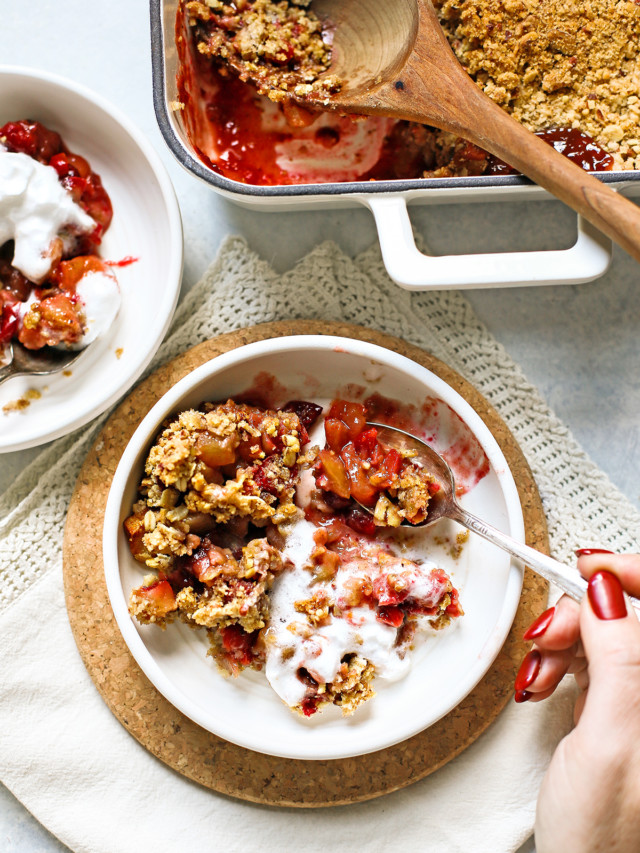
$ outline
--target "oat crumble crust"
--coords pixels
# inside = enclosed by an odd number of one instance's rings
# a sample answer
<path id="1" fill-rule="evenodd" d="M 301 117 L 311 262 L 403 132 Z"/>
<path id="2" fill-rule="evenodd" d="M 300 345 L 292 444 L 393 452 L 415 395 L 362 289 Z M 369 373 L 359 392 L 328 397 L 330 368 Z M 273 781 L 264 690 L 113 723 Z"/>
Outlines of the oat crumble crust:
<path id="1" fill-rule="evenodd" d="M 324 38 L 321 21 L 307 8 L 309 0 L 237 0 L 232 5 L 216 0 L 194 0 L 185 4 L 190 25 L 196 28 L 196 41 L 198 51 L 219 61 L 222 69 L 230 66 L 243 80 L 252 79 L 259 93 L 266 95 L 273 101 L 285 101 L 289 92 L 298 97 L 314 96 L 324 98 L 340 89 L 340 80 L 332 75 L 318 79 L 330 66 L 331 50 Z"/>
<path id="2" fill-rule="evenodd" d="M 555 127 L 579 128 L 614 156 L 614 169 L 640 169 L 640 5 L 623 0 L 485 0 L 433 0 L 454 53 L 486 94 L 530 130 L 537 131 Z M 452 146 L 453 136 L 443 134 L 439 145 Z"/>
<path id="3" fill-rule="evenodd" d="M 204 514 L 220 525 L 237 518 L 246 518 L 259 527 L 269 522 L 278 526 L 296 517 L 298 511 L 293 501 L 295 493 L 295 477 L 300 454 L 300 423 L 296 414 L 287 412 L 260 411 L 252 407 L 229 401 L 216 407 L 206 403 L 203 411 L 189 410 L 181 413 L 161 433 L 149 453 L 145 466 L 145 476 L 140 485 L 141 500 L 134 505 L 134 514 L 125 522 L 135 558 L 153 569 L 169 570 L 178 556 L 191 555 L 200 542 L 190 529 Z M 242 450 L 248 459 L 237 455 Z"/>
<path id="4" fill-rule="evenodd" d="M 200 410 L 182 411 L 158 436 L 147 457 L 144 476 L 139 489 L 141 498 L 124 524 L 131 552 L 135 559 L 156 572 L 130 594 L 129 612 L 143 624 L 153 623 L 162 628 L 176 619 L 208 629 L 211 647 L 209 652 L 226 674 L 238 672 L 220 652 L 220 630 L 236 624 L 249 635 L 265 627 L 268 616 L 268 591 L 282 567 L 281 555 L 264 537 L 247 542 L 237 560 L 230 549 L 216 546 L 203 534 L 223 525 L 244 535 L 250 521 L 256 528 L 289 522 L 300 513 L 293 501 L 301 456 L 302 427 L 296 413 L 265 410 L 228 400 L 225 404 L 203 404 Z M 185 558 L 193 558 L 199 584 L 197 589 L 190 585 L 174 593 L 166 577 L 179 572 Z"/>
<path id="5" fill-rule="evenodd" d="M 289 523 L 302 513 L 293 503 L 301 467 L 314 464 L 318 448 L 302 449 L 309 436 L 296 413 L 261 409 L 229 400 L 222 404 L 202 404 L 200 409 L 181 412 L 161 430 L 149 452 L 139 498 L 124 525 L 133 557 L 153 571 L 130 595 L 128 612 L 142 624 L 153 624 L 162 629 L 176 620 L 207 632 L 210 654 L 222 674 L 236 676 L 243 668 L 261 669 L 271 637 L 269 592 L 279 574 L 287 569 L 281 553 Z M 287 629 L 307 637 L 342 614 L 323 582 L 333 579 L 342 559 L 332 548 L 328 530 L 319 526 L 314 535 L 315 546 L 306 567 L 317 584 L 307 599 L 294 602 L 301 619 L 290 624 Z M 318 684 L 308 675 L 310 694 L 291 710 L 309 716 L 308 696 L 312 696 L 314 710 L 333 704 L 348 716 L 373 695 L 374 664 L 351 652 L 341 660 L 340 669 L 331 683 Z M 406 587 L 405 570 L 411 570 L 411 563 L 365 547 L 367 558 L 380 565 L 392 594 L 401 594 Z M 402 470 L 399 483 L 409 495 L 402 502 L 413 512 L 428 502 L 428 491 L 422 494 L 420 484 Z M 444 627 L 449 621 L 451 582 L 428 621 L 434 629 Z M 348 606 L 361 605 L 374 594 L 370 579 L 360 578 L 349 594 Z M 411 641 L 416 616 L 409 614 L 402 630 L 402 643 Z M 248 538 L 259 527 L 266 529 L 263 538 Z M 282 648 L 283 661 L 292 649 Z"/>
<path id="6" fill-rule="evenodd" d="M 343 716 L 351 716 L 359 706 L 376 694 L 371 684 L 375 674 L 375 667 L 365 659 L 355 654 L 345 656 L 345 657 L 333 682 L 327 685 L 323 691 L 320 685 L 318 709 L 330 705 L 335 705 L 341 708 Z M 301 706 L 297 706 L 293 709 L 304 716 L 304 712 Z"/>
<path id="7" fill-rule="evenodd" d="M 410 520 L 414 524 L 420 523 L 426 519 L 428 512 L 428 507 L 431 496 L 429 489 L 429 483 L 435 482 L 426 471 L 419 469 L 414 464 L 404 464 L 398 475 L 386 491 L 394 500 L 390 500 L 386 493 L 382 493 L 378 498 L 373 513 L 375 524 L 379 526 L 398 527 L 406 520 Z"/>

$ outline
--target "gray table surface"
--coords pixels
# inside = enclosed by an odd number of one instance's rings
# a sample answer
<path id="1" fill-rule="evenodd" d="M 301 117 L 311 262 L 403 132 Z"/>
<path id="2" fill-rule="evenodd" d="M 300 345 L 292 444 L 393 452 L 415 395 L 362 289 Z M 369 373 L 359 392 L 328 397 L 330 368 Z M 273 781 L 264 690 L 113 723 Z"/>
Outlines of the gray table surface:
<path id="1" fill-rule="evenodd" d="M 371 214 L 364 209 L 309 212 L 302 214 L 253 212 L 226 201 L 185 173 L 168 152 L 158 131 L 152 107 L 148 10 L 146 4 L 115 0 L 98 4 L 80 4 L 71 0 L 42 0 L 28 11 L 23 4 L 4 4 L 0 37 L 0 56 L 5 64 L 34 66 L 80 81 L 119 106 L 143 130 L 165 162 L 175 186 L 183 217 L 186 249 L 183 294 L 199 279 L 226 234 L 243 234 L 252 247 L 282 272 L 323 239 L 335 240 L 348 254 L 364 250 L 377 239 Z M 521 366 L 588 453 L 635 505 L 640 507 L 640 310 L 639 267 L 618 249 L 610 271 L 598 281 L 584 285 L 471 291 L 467 296 L 481 319 Z M 572 244 L 575 236 L 575 215 L 555 201 L 444 205 L 413 208 L 412 219 L 416 228 L 438 253 L 564 248 Z M 6 789 L 0 786 L 0 849 L 17 853 L 66 850 Z M 0 460 L 0 493 L 39 451 L 35 449 L 3 455 Z M 533 851 L 530 841 L 520 853 Z"/>

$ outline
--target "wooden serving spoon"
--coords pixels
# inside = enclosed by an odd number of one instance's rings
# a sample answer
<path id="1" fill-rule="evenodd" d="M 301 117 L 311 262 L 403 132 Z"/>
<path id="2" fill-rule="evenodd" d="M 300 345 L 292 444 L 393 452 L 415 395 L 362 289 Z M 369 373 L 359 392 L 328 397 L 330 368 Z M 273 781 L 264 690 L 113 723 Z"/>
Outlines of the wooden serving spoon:
<path id="1" fill-rule="evenodd" d="M 453 132 L 497 156 L 549 191 L 575 210 L 640 261 L 640 209 L 573 163 L 513 119 L 481 91 L 460 64 L 451 49 L 430 0 L 314 0 L 312 9 L 320 18 L 329 21 L 334 29 L 332 64 L 327 74 L 338 76 L 344 82 L 341 91 L 318 102 L 320 108 L 348 113 L 385 116 L 418 122 Z"/>

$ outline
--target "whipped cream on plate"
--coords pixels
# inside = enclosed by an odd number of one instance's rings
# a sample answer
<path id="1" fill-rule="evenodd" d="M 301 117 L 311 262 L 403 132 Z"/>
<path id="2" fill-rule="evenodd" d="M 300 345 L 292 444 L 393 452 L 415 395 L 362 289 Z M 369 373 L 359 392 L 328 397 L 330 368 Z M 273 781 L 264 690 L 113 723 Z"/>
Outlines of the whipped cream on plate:
<path id="1" fill-rule="evenodd" d="M 26 154 L 11 152 L 2 147 L 0 151 L 0 246 L 10 240 L 15 240 L 13 264 L 28 280 L 38 283 L 45 278 L 51 267 L 50 248 L 55 238 L 60 237 L 66 249 L 74 238 L 68 230 L 71 226 L 76 232 L 87 233 L 94 229 L 96 223 L 72 198 L 59 181 L 57 171 L 52 167 L 41 163 Z"/>
<path id="2" fill-rule="evenodd" d="M 88 272 L 78 283 L 76 287 L 76 293 L 83 305 L 85 317 L 85 328 L 82 340 L 70 348 L 74 349 L 80 349 L 91 343 L 108 330 L 118 313 L 120 307 L 121 297 L 118 283 L 114 275 L 100 272 Z"/>

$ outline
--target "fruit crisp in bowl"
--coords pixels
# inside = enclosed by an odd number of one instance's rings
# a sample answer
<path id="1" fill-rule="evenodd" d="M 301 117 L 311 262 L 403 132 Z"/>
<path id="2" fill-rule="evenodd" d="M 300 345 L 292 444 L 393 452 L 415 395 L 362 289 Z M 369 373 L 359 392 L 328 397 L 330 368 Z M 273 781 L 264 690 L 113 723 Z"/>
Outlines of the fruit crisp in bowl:
<path id="1" fill-rule="evenodd" d="M 451 464 L 463 506 L 522 541 L 524 537 L 522 510 L 508 463 L 482 418 L 454 388 L 418 362 L 381 346 L 328 333 L 274 337 L 241 345 L 202 364 L 171 386 L 147 413 L 126 446 L 113 477 L 104 517 L 103 548 L 105 579 L 117 627 L 132 657 L 153 686 L 180 712 L 212 734 L 251 750 L 299 760 L 337 759 L 383 749 L 431 726 L 457 706 L 489 671 L 510 630 L 522 591 L 522 567 L 482 538 L 463 535 L 459 526 L 446 518 L 431 526 L 377 524 L 371 513 L 383 492 L 400 508 L 392 489 L 405 464 L 379 450 L 365 426 L 374 422 L 399 428 L 431 444 Z M 182 413 L 193 412 L 199 421 L 221 411 L 241 413 L 245 439 L 212 438 L 196 427 L 171 472 L 154 468 L 159 440 L 171 442 Z M 202 510 L 203 481 L 190 482 L 199 472 L 208 482 L 207 495 L 229 493 L 241 479 L 255 518 L 235 512 L 225 522 Z M 174 551 L 151 549 L 143 521 L 150 510 L 147 527 L 162 524 L 175 529 Z M 364 475 L 373 486 L 364 509 L 354 501 L 365 484 Z M 285 460 L 284 448 L 296 429 L 298 441 Z M 283 471 L 287 477 L 267 477 L 267 463 Z M 273 417 L 284 425 L 270 436 L 267 427 Z"/>
<path id="2" fill-rule="evenodd" d="M 404 518 L 416 523 L 424 519 L 433 483 L 410 459 L 379 444 L 364 404 L 335 399 L 328 408 L 306 401 L 294 401 L 277 410 L 230 400 L 183 411 L 164 426 L 147 455 L 137 501 L 124 524 L 132 556 L 152 571 L 130 595 L 129 612 L 141 623 L 163 627 L 177 620 L 207 632 L 210 654 L 223 674 L 236 676 L 244 669 L 263 669 L 272 688 L 291 709 L 309 717 L 326 705 L 336 705 L 349 715 L 374 694 L 374 676 L 395 680 L 407 672 L 410 651 L 418 634 L 440 630 L 462 615 L 458 594 L 446 572 L 430 560 L 411 558 L 393 533 Z M 321 450 L 309 436 L 325 441 Z M 370 515 L 357 502 L 372 506 Z"/>

